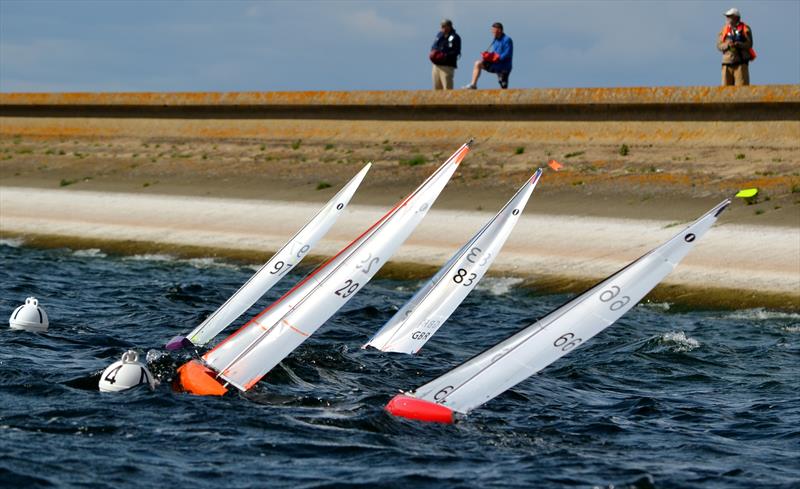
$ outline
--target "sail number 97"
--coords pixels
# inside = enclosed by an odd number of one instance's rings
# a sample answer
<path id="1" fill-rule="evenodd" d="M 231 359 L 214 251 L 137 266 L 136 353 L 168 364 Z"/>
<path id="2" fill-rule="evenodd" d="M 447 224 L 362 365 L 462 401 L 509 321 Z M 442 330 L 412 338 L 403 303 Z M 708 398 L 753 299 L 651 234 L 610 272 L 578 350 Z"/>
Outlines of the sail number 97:
<path id="1" fill-rule="evenodd" d="M 275 262 L 273 266 L 273 268 L 269 273 L 274 275 L 282 271 L 282 269 L 284 273 L 288 272 L 289 270 L 293 265 L 294 264 L 287 264 L 283 261 L 279 260 L 279 261 Z M 284 267 L 286 267 L 285 269 L 284 271 Z"/>
<path id="2" fill-rule="evenodd" d="M 609 309 L 612 311 L 616 311 L 628 304 L 631 300 L 629 296 L 623 296 L 616 300 L 614 300 L 619 294 L 621 289 L 617 286 L 611 286 L 610 288 L 605 290 L 600 294 L 599 299 L 601 302 L 608 303 L 610 302 Z M 615 301 L 611 302 L 613 300 Z"/>

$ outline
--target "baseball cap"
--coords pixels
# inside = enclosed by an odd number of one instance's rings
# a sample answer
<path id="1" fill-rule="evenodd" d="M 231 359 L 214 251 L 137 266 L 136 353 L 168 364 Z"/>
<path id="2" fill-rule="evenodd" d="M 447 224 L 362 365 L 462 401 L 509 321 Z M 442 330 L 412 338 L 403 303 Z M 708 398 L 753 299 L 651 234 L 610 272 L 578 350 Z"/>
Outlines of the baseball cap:
<path id="1" fill-rule="evenodd" d="M 727 17 L 733 16 L 737 17 L 741 17 L 741 14 L 738 8 L 732 8 L 727 11 L 723 14 Z"/>
<path id="2" fill-rule="evenodd" d="M 452 27 L 453 25 L 451 20 L 446 18 L 443 18 L 440 24 L 442 26 L 447 26 Z"/>

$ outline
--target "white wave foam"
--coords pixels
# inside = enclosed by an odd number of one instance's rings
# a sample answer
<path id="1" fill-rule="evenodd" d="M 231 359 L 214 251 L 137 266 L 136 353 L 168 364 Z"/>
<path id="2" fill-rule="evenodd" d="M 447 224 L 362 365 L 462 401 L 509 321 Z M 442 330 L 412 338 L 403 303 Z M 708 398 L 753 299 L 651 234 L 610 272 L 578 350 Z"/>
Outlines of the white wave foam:
<path id="1" fill-rule="evenodd" d="M 501 296 L 510 292 L 512 288 L 524 281 L 522 278 L 514 277 L 485 277 L 476 288 L 480 290 L 486 291 L 495 296 Z"/>
<path id="2" fill-rule="evenodd" d="M 138 254 L 123 258 L 126 260 L 139 261 L 159 261 L 163 262 L 168 261 L 175 261 L 176 257 L 166 254 Z"/>
<path id="3" fill-rule="evenodd" d="M 88 249 L 75 250 L 73 253 L 74 256 L 83 257 L 95 257 L 102 258 L 108 256 L 99 249 L 93 248 Z"/>
<path id="4" fill-rule="evenodd" d="M 786 326 L 782 328 L 780 328 L 784 331 L 791 333 L 800 333 L 800 325 L 789 325 L 791 326 Z"/>
<path id="5" fill-rule="evenodd" d="M 238 270 L 239 267 L 235 265 L 223 262 L 220 262 L 213 258 L 192 258 L 185 260 L 185 262 L 196 268 L 200 269 L 213 268 L 220 268 L 233 269 Z"/>
<path id="6" fill-rule="evenodd" d="M 662 311 L 669 311 L 671 307 L 669 303 L 665 302 L 648 302 L 650 301 L 641 303 L 636 307 L 640 307 Z"/>
<path id="7" fill-rule="evenodd" d="M 24 245 L 24 239 L 20 238 L 4 238 L 0 240 L 0 245 L 6 246 L 14 248 L 18 248 Z"/>
<path id="8" fill-rule="evenodd" d="M 729 317 L 733 319 L 758 320 L 785 319 L 796 320 L 800 319 L 800 314 L 794 313 L 788 313 L 776 311 L 772 311 L 762 308 L 756 308 L 754 309 L 748 309 L 731 313 Z"/>
<path id="9" fill-rule="evenodd" d="M 162 350 L 149 349 L 146 354 L 146 363 L 151 364 L 165 357 L 169 356 L 169 353 Z"/>
<path id="10" fill-rule="evenodd" d="M 670 350 L 677 352 L 684 352 L 691 351 L 699 347 L 700 345 L 699 341 L 688 336 L 682 331 L 677 332 L 670 332 L 663 334 L 660 338 L 660 342 L 666 346 L 668 346 Z"/>

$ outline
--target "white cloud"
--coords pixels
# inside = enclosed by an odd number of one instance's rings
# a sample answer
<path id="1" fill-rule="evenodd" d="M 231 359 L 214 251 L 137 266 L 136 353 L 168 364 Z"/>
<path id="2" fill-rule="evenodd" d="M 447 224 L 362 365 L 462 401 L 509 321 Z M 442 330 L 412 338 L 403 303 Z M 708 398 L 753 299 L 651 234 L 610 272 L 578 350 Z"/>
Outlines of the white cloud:
<path id="1" fill-rule="evenodd" d="M 373 39 L 383 39 L 394 42 L 400 38 L 408 39 L 414 38 L 418 35 L 414 27 L 379 15 L 374 9 L 360 10 L 344 13 L 340 18 L 345 25 Z"/>

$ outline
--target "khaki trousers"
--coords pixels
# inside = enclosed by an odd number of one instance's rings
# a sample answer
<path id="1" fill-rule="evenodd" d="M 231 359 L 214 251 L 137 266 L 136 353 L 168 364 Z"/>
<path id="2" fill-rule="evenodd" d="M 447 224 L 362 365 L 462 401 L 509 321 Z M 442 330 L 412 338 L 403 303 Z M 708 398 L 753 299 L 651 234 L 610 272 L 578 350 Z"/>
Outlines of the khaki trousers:
<path id="1" fill-rule="evenodd" d="M 433 89 L 436 90 L 449 89 L 447 90 L 453 89 L 454 74 L 455 68 L 450 66 L 442 66 L 433 64 L 432 67 L 432 71 Z"/>
<path id="2" fill-rule="evenodd" d="M 746 86 L 750 85 L 749 69 L 749 65 L 745 64 L 741 64 L 737 65 L 722 65 L 722 86 Z"/>

